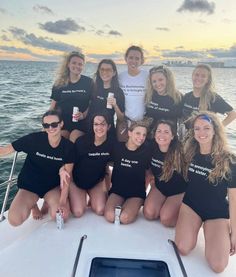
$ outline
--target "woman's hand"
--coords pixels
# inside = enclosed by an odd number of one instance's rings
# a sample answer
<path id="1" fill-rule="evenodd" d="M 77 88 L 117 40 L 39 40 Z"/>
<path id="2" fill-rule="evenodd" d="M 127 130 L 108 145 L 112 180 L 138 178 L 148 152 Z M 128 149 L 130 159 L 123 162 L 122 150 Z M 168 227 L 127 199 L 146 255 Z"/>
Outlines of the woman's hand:
<path id="1" fill-rule="evenodd" d="M 66 185 L 68 187 L 70 183 L 70 175 L 66 170 L 64 167 L 65 166 L 61 167 L 59 171 L 60 179 L 60 186 L 62 190 Z"/>
<path id="2" fill-rule="evenodd" d="M 113 108 L 117 105 L 116 100 L 116 98 L 114 97 L 108 97 L 107 100 L 107 104 L 112 106 Z"/>

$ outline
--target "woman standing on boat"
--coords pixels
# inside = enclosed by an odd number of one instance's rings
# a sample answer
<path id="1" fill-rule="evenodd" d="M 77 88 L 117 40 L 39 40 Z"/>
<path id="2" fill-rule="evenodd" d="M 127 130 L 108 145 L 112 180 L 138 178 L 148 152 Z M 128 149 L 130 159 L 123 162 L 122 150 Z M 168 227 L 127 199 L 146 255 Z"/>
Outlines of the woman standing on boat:
<path id="1" fill-rule="evenodd" d="M 142 47 L 131 45 L 126 51 L 125 56 L 125 60 L 127 64 L 128 70 L 119 74 L 119 82 L 120 86 L 124 93 L 125 97 L 125 116 L 128 121 L 128 126 L 131 121 L 135 121 L 142 120 L 144 116 L 145 110 L 145 99 L 146 87 L 148 72 L 140 69 L 140 67 L 144 62 L 144 55 Z M 126 133 L 129 131 L 126 129 Z"/>
<path id="2" fill-rule="evenodd" d="M 136 218 L 146 196 L 145 185 L 145 173 L 148 168 L 150 162 L 149 157 L 149 153 L 147 147 L 144 143 L 147 133 L 147 127 L 143 122 L 139 121 L 140 122 L 133 122 L 129 128 L 128 134 L 129 138 L 127 143 L 119 143 L 114 149 L 112 159 L 114 163 L 112 175 L 112 186 L 109 192 L 109 196 L 105 208 L 105 218 L 110 222 L 114 222 L 115 216 L 115 206 L 122 206 L 120 217 L 120 223 L 127 224 L 133 222 Z"/>
<path id="3" fill-rule="evenodd" d="M 146 116 L 153 120 L 150 129 L 152 130 L 156 125 L 157 120 L 165 119 L 172 120 L 177 126 L 177 120 L 181 117 L 182 113 L 182 107 L 181 102 L 182 96 L 180 92 L 176 89 L 175 85 L 174 76 L 170 69 L 165 66 L 158 66 L 150 69 L 149 73 L 147 94 L 146 95 Z"/>
<path id="4" fill-rule="evenodd" d="M 210 111 L 226 115 L 226 116 L 222 122 L 225 127 L 232 122 L 236 117 L 236 111 L 233 110 L 232 106 L 227 103 L 220 95 L 214 92 L 213 85 L 213 80 L 212 71 L 210 66 L 205 64 L 198 64 L 194 70 L 192 75 L 193 91 L 185 94 L 183 98 L 183 119 L 184 121 L 188 120 L 191 116 L 193 112 L 206 111 Z"/>
<path id="5" fill-rule="evenodd" d="M 160 217 L 160 221 L 167 227 L 175 227 L 178 216 L 179 210 L 186 188 L 186 183 L 182 175 L 182 171 L 184 164 L 182 147 L 177 137 L 176 126 L 172 121 L 166 120 L 161 120 L 157 122 L 155 133 L 155 138 L 151 143 L 151 171 L 156 185 L 152 185 L 149 193 L 144 203 L 144 207 L 143 212 L 145 217 L 150 220 L 154 220 Z"/>
<path id="6" fill-rule="evenodd" d="M 89 115 L 94 114 L 98 112 L 107 111 L 110 115 L 112 119 L 110 132 L 111 132 L 115 135 L 114 118 L 115 114 L 117 119 L 118 120 L 122 121 L 124 118 L 125 103 L 123 90 L 119 86 L 117 69 L 115 64 L 112 60 L 108 59 L 103 59 L 99 64 L 95 76 L 95 88 L 91 103 L 89 110 Z"/>
<path id="7" fill-rule="evenodd" d="M 208 263 L 214 272 L 222 272 L 228 264 L 229 254 L 235 254 L 236 246 L 236 158 L 234 154 L 229 151 L 226 141 L 226 137 L 223 126 L 215 114 L 209 112 L 200 113 L 194 117 L 189 132 L 189 136 L 186 142 L 185 149 L 185 156 L 187 164 L 188 185 L 186 191 L 180 210 L 179 216 L 176 227 L 176 231 L 175 242 L 181 254 L 186 255 L 196 246 L 199 229 L 203 226 L 205 241 L 205 255 Z"/>
<path id="8" fill-rule="evenodd" d="M 7 155 L 16 151 L 20 152 L 21 151 L 25 152 L 27 156 L 18 178 L 17 185 L 19 189 L 10 207 L 8 215 L 9 223 L 15 226 L 21 225 L 30 215 L 31 209 L 35 207 L 39 198 L 44 198 L 49 208 L 50 214 L 53 219 L 55 219 L 56 211 L 60 210 L 64 219 L 68 219 L 69 213 L 68 193 L 69 187 L 69 177 L 73 167 L 74 159 L 74 144 L 61 136 L 61 129 L 63 125 L 62 119 L 59 113 L 54 110 L 50 110 L 43 115 L 42 120 L 42 125 L 45 131 L 30 134 L 23 137 L 6 146 L 0 148 L 0 156 Z M 63 167 L 65 169 L 59 177 L 59 170 Z"/>
<path id="9" fill-rule="evenodd" d="M 93 83 L 92 79 L 88 77 L 81 74 L 85 64 L 85 58 L 83 54 L 76 51 L 72 51 L 65 56 L 59 72 L 58 77 L 52 89 L 51 99 L 52 99 L 50 109 L 59 108 L 61 111 L 64 124 L 62 132 L 62 135 L 67 138 L 74 142 L 79 136 L 83 135 L 86 131 L 86 121 L 85 119 L 87 115 L 89 103 L 90 101 L 93 87 Z"/>
<path id="10" fill-rule="evenodd" d="M 107 197 L 107 192 L 105 182 L 106 168 L 111 158 L 111 153 L 113 145 L 113 141 L 108 132 L 111 125 L 111 120 L 109 114 L 105 112 L 101 112 L 94 115 L 91 120 L 91 131 L 83 136 L 78 138 L 75 143 L 76 155 L 76 159 L 73 174 L 73 178 L 74 182 L 71 183 L 70 188 L 69 196 L 72 213 L 77 217 L 81 217 L 85 212 L 87 205 L 87 194 L 89 195 L 91 208 L 97 215 L 103 215 L 105 204 Z"/>

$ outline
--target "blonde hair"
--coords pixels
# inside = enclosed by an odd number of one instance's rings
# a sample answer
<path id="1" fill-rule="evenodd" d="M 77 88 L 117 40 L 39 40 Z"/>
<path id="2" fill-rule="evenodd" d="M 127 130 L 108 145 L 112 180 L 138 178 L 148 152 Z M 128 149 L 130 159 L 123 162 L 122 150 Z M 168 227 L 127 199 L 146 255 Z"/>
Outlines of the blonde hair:
<path id="1" fill-rule="evenodd" d="M 149 71 L 149 76 L 147 86 L 147 91 L 145 99 L 145 102 L 148 103 L 152 100 L 152 98 L 154 91 L 151 80 L 153 74 L 158 73 L 162 73 L 166 79 L 166 94 L 170 96 L 173 100 L 175 104 L 178 104 L 181 100 L 182 96 L 180 92 L 176 89 L 174 75 L 170 69 L 163 65 L 164 66 L 159 66 L 151 68 Z"/>
<path id="2" fill-rule="evenodd" d="M 190 121 L 191 127 L 188 132 L 188 136 L 185 143 L 185 158 L 187 166 L 186 168 L 185 175 L 187 176 L 188 169 L 191 162 L 193 158 L 196 154 L 200 152 L 199 144 L 194 137 L 194 126 L 197 119 L 201 118 L 206 120 L 212 124 L 214 131 L 214 135 L 212 140 L 211 153 L 213 169 L 211 171 L 208 177 L 209 182 L 217 185 L 218 181 L 225 179 L 230 181 L 231 175 L 230 164 L 236 162 L 236 157 L 229 149 L 224 128 L 224 127 L 218 118 L 217 115 L 211 112 L 205 112 L 203 113 L 199 113 L 191 117 Z"/>
<path id="3" fill-rule="evenodd" d="M 81 53 L 77 51 L 73 51 L 64 55 L 62 63 L 57 73 L 57 77 L 55 82 L 54 85 L 56 87 L 60 87 L 69 83 L 70 79 L 70 72 L 68 66 L 69 63 L 73 57 L 78 57 L 84 61 L 85 61 L 85 56 Z"/>
<path id="4" fill-rule="evenodd" d="M 146 120 L 141 120 L 139 121 L 131 121 L 131 123 L 128 129 L 128 130 L 132 132 L 136 127 L 142 127 L 146 128 L 147 131 L 148 129 L 148 124 Z"/>
<path id="5" fill-rule="evenodd" d="M 176 127 L 174 123 L 172 121 L 168 120 L 159 120 L 157 123 L 155 128 L 155 132 L 160 124 L 165 124 L 169 126 L 172 134 L 173 138 L 169 146 L 167 153 L 166 153 L 162 169 L 162 172 L 160 177 L 159 180 L 162 181 L 168 182 L 171 178 L 174 172 L 175 171 L 181 174 L 185 166 L 184 156 L 183 151 L 182 145 L 178 139 Z"/>
<path id="6" fill-rule="evenodd" d="M 199 69 L 203 69 L 207 70 L 208 74 L 208 81 L 201 91 L 199 105 L 199 111 L 205 111 L 210 109 L 211 103 L 215 101 L 216 94 L 214 90 L 213 77 L 212 70 L 210 66 L 206 64 L 198 64 L 193 71 L 192 76 L 193 76 L 196 70 Z"/>

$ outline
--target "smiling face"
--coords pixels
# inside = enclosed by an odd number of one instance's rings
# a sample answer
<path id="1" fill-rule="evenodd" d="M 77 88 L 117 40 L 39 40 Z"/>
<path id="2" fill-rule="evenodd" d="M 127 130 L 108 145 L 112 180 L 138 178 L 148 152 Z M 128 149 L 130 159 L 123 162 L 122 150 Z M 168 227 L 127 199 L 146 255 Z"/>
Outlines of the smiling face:
<path id="1" fill-rule="evenodd" d="M 115 76 L 116 73 L 114 71 L 111 64 L 103 63 L 100 65 L 99 72 L 100 77 L 104 83 L 111 83 L 113 76 Z"/>
<path id="2" fill-rule="evenodd" d="M 196 89 L 201 90 L 205 87 L 209 80 L 209 73 L 207 69 L 199 67 L 194 70 L 192 76 L 193 88 Z"/>
<path id="3" fill-rule="evenodd" d="M 164 74 L 160 72 L 156 72 L 151 75 L 151 83 L 154 90 L 160 95 L 165 95 L 166 93 L 166 85 L 167 81 L 166 78 Z"/>
<path id="4" fill-rule="evenodd" d="M 95 116 L 94 120 L 93 121 L 93 129 L 95 136 L 95 140 L 96 138 L 98 139 L 102 139 L 107 137 L 107 133 L 109 129 L 109 125 L 108 124 L 103 116 Z"/>
<path id="5" fill-rule="evenodd" d="M 84 67 L 84 60 L 81 58 L 77 56 L 72 56 L 68 64 L 68 68 L 70 73 L 70 75 L 79 76 L 81 73 Z"/>
<path id="6" fill-rule="evenodd" d="M 159 145 L 160 149 L 165 149 L 167 151 L 171 142 L 172 141 L 174 137 L 172 133 L 171 128 L 168 124 L 160 123 L 157 127 L 155 134 L 155 140 L 158 145 Z"/>
<path id="7" fill-rule="evenodd" d="M 136 148 L 137 147 L 141 146 L 144 142 L 146 138 L 147 133 L 147 129 L 145 127 L 137 126 L 131 132 L 130 130 L 128 131 L 129 141 L 128 139 L 129 144 L 130 144 Z"/>
<path id="8" fill-rule="evenodd" d="M 215 133 L 214 130 L 212 123 L 211 123 L 207 120 L 199 118 L 197 118 L 194 124 L 194 137 L 199 144 L 201 149 L 201 146 L 207 148 L 205 147 L 209 147 L 209 149 L 211 149 L 212 141 Z"/>
<path id="9" fill-rule="evenodd" d="M 43 129 L 47 132 L 48 136 L 54 137 L 55 136 L 60 136 L 62 125 L 63 127 L 63 122 L 60 122 L 59 118 L 57 117 L 59 116 L 53 115 L 48 115 L 43 118 L 43 124 L 45 124 L 45 123 L 50 125 L 49 128 L 45 128 Z M 57 126 L 53 127 L 49 124 L 53 124 L 51 123 L 56 123 L 54 124 Z"/>
<path id="10" fill-rule="evenodd" d="M 130 50 L 127 55 L 125 59 L 128 67 L 128 71 L 131 72 L 139 72 L 139 66 L 141 66 L 143 62 L 142 55 L 140 51 L 134 50 Z"/>

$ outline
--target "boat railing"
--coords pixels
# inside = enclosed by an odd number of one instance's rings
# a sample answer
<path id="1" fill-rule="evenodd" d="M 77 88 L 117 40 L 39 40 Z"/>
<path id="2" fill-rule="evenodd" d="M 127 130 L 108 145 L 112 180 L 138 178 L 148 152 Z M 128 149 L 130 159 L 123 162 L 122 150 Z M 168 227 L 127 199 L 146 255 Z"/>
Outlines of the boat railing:
<path id="1" fill-rule="evenodd" d="M 2 222 L 5 218 L 4 214 L 8 200 L 11 187 L 16 184 L 16 178 L 13 178 L 13 175 L 15 168 L 18 152 L 15 152 L 14 156 L 10 173 L 9 178 L 8 180 L 0 184 L 0 187 L 7 185 L 6 190 L 2 207 L 0 217 L 0 222 Z"/>

